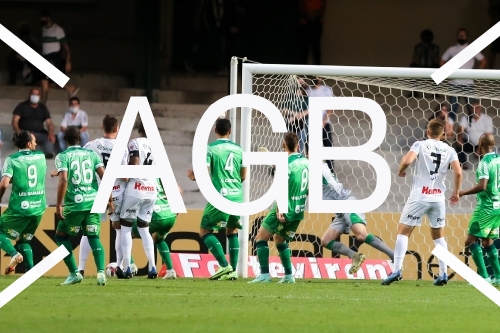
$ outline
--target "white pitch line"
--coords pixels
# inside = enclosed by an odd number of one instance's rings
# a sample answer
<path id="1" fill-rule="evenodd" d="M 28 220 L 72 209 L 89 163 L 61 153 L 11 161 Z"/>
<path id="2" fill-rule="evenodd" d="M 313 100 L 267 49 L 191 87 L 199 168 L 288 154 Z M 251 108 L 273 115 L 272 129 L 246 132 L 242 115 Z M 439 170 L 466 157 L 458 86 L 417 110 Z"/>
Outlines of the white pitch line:
<path id="1" fill-rule="evenodd" d="M 431 75 L 432 79 L 438 84 L 439 84 L 447 78 L 454 72 L 460 68 L 468 61 L 478 54 L 495 40 L 500 37 L 500 22 L 492 27 L 483 34 L 458 54 L 437 70 Z"/>
<path id="2" fill-rule="evenodd" d="M 438 244 L 431 253 L 443 262 L 461 276 L 482 293 L 492 301 L 500 307 L 500 291 L 484 280 L 484 279 L 471 269 L 455 256 L 440 245 Z"/>
<path id="3" fill-rule="evenodd" d="M 4 41 L 5 43 L 19 54 L 34 66 L 45 74 L 57 84 L 61 87 L 64 87 L 69 80 L 69 77 L 68 77 L 40 55 L 2 25 L 0 23 L 0 40 Z"/>
<path id="4" fill-rule="evenodd" d="M 0 293 L 0 308 L 2 307 L 10 301 L 16 296 L 33 283 L 49 270 L 66 257 L 69 253 L 67 249 L 62 245 L 54 251 L 13 283 Z"/>

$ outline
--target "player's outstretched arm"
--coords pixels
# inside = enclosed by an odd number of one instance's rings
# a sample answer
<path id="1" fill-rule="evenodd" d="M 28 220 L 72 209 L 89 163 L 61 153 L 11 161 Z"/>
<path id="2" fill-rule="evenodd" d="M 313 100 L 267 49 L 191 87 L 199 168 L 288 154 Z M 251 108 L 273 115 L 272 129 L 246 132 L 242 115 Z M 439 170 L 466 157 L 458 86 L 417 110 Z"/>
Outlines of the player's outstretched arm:
<path id="1" fill-rule="evenodd" d="M 405 155 L 404 155 L 401 161 L 399 169 L 398 174 L 400 177 L 405 177 L 406 175 L 406 170 L 416 158 L 417 156 L 416 152 L 410 151 Z"/>
<path id="2" fill-rule="evenodd" d="M 479 193 L 485 190 L 487 186 L 488 182 L 488 179 L 482 178 L 475 186 L 467 190 L 461 191 L 459 193 L 459 197 L 461 197 L 466 195 L 470 195 Z"/>
<path id="3" fill-rule="evenodd" d="M 4 194 L 5 194 L 7 188 L 8 188 L 10 181 L 11 183 L 11 178 L 7 176 L 3 176 L 0 182 L 0 202 L 2 199 Z"/>
<path id="4" fill-rule="evenodd" d="M 454 189 L 450 198 L 450 202 L 452 205 L 458 202 L 460 197 L 459 193 L 460 193 L 462 181 L 462 169 L 458 160 L 455 160 L 450 163 L 450 165 L 454 173 Z"/>

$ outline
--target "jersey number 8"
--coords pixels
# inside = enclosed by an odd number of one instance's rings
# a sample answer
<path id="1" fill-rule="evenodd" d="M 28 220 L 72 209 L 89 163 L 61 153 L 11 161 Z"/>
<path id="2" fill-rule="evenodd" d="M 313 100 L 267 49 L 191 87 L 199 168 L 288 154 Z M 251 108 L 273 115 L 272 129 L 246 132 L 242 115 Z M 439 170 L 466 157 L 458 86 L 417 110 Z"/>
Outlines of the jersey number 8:
<path id="1" fill-rule="evenodd" d="M 301 177 L 302 181 L 301 182 L 301 192 L 305 190 L 307 188 L 308 184 L 308 169 L 303 169 Z"/>
<path id="2" fill-rule="evenodd" d="M 73 177 L 72 182 L 76 185 L 81 183 L 83 177 L 83 183 L 88 184 L 92 183 L 93 177 L 93 171 L 91 168 L 91 161 L 89 160 L 83 160 L 80 165 L 79 161 L 72 161 L 69 168 L 73 170 Z"/>

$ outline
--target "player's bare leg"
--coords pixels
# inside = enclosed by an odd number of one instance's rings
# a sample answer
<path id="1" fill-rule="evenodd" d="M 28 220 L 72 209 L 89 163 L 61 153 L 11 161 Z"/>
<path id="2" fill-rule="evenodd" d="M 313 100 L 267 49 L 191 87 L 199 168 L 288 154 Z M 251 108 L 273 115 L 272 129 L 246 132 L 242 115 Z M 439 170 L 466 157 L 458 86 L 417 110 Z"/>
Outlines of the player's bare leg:
<path id="1" fill-rule="evenodd" d="M 321 243 L 322 247 L 326 248 L 332 251 L 332 253 L 339 254 L 347 256 L 352 260 L 352 264 L 348 274 L 354 274 L 358 271 L 362 264 L 365 259 L 365 256 L 354 251 L 341 242 L 335 240 L 343 234 L 337 230 L 332 228 L 328 228 L 322 238 Z M 365 234 L 364 238 L 367 236 Z"/>
<path id="2" fill-rule="evenodd" d="M 402 280 L 402 267 L 405 255 L 408 248 L 408 238 L 415 227 L 401 223 L 399 223 L 398 228 L 398 232 L 394 254 L 394 264 L 393 271 L 388 278 L 384 280 L 381 284 L 384 285 L 389 285 L 394 282 Z"/>
<path id="3" fill-rule="evenodd" d="M 433 241 L 436 246 L 440 245 L 446 249 L 447 249 L 447 243 L 444 237 L 444 228 L 431 228 L 431 234 Z M 441 260 L 438 259 L 439 269 L 439 273 L 438 278 L 434 281 L 434 285 L 438 286 L 442 286 L 447 284 L 448 279 L 447 274 L 447 267 L 445 263 Z"/>
<path id="4" fill-rule="evenodd" d="M 239 249 L 238 228 L 226 228 L 226 236 L 228 241 L 229 253 L 229 263 L 234 271 L 219 278 L 220 281 L 228 280 L 233 281 L 237 279 L 237 275 L 236 270 L 238 261 Z"/>
<path id="5" fill-rule="evenodd" d="M 224 252 L 220 243 L 213 233 L 213 231 L 208 229 L 200 228 L 199 235 L 219 264 L 219 267 L 216 273 L 209 278 L 211 280 L 217 280 L 221 277 L 228 274 L 233 272 L 233 269 L 226 259 Z"/>

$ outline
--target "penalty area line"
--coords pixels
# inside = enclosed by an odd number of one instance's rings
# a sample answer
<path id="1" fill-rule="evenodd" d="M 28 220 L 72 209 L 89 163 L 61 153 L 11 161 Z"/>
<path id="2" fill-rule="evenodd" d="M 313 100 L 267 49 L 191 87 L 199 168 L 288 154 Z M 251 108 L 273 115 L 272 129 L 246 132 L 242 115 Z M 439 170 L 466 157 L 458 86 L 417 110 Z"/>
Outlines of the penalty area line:
<path id="1" fill-rule="evenodd" d="M 500 307 L 500 291 L 494 287 L 466 265 L 459 259 L 439 244 L 438 243 L 432 252 L 432 254 L 442 261 L 448 266 L 461 276 L 488 298 Z"/>
<path id="2" fill-rule="evenodd" d="M 28 287 L 52 268 L 69 254 L 68 250 L 62 245 L 54 251 L 31 269 L 10 285 L 4 290 L 0 294 L 0 308 L 2 307 L 10 301 Z"/>

